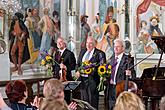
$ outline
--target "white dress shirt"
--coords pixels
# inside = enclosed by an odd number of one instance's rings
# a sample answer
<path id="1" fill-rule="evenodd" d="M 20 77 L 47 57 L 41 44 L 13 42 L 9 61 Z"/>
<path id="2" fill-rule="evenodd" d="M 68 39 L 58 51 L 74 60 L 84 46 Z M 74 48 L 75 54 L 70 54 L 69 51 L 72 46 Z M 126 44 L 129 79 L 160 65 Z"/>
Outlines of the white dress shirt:
<path id="1" fill-rule="evenodd" d="M 124 53 L 119 54 L 121 55 L 115 56 L 115 58 L 119 58 L 117 60 L 116 70 L 115 71 L 114 80 L 113 84 L 116 84 L 116 77 L 119 66 Z"/>

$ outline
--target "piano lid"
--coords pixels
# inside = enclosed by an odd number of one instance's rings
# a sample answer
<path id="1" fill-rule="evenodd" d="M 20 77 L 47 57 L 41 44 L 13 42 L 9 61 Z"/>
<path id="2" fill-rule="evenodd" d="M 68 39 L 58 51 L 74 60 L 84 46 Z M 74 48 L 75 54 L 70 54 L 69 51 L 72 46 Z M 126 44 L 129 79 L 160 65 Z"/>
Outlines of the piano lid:
<path id="1" fill-rule="evenodd" d="M 161 61 L 163 54 L 165 51 L 165 44 L 164 46 L 165 42 L 165 36 L 152 36 L 152 38 L 157 45 L 159 49 L 160 48 L 161 49 L 161 53 L 159 61 L 157 66 L 155 70 L 155 72 L 153 76 L 152 80 L 154 80 L 158 77 L 157 73 L 158 75 L 158 69 L 159 71 Z"/>
<path id="2" fill-rule="evenodd" d="M 141 79 L 144 79 L 153 78 L 155 72 L 157 68 L 158 67 L 154 67 L 152 68 L 147 68 L 143 70 L 143 75 L 142 73 Z M 157 75 L 157 79 L 165 79 L 165 67 L 159 67 L 158 70 Z"/>
<path id="3" fill-rule="evenodd" d="M 164 46 L 165 42 L 165 36 L 152 36 L 152 40 L 154 40 L 154 41 L 157 45 L 159 49 L 163 50 L 164 53 L 165 51 L 165 44 Z"/>

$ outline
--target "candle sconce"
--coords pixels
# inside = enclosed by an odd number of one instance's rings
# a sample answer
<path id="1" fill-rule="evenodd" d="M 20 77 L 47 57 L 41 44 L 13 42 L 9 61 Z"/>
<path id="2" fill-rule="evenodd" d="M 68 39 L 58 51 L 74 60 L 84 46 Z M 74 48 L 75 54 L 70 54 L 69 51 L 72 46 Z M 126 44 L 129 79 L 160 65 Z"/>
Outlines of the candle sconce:
<path id="1" fill-rule="evenodd" d="M 68 8 L 67 15 L 70 16 L 76 16 L 76 12 L 74 6 L 74 1 L 72 0 L 68 0 Z M 76 1 L 75 0 L 75 2 L 76 2 Z"/>

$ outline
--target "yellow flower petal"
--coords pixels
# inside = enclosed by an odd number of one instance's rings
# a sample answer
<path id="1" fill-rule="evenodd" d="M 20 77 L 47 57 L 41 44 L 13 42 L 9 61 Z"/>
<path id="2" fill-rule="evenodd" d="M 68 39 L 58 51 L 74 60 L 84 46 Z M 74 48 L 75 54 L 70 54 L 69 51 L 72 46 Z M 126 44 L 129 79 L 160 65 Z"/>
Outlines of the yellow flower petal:
<path id="1" fill-rule="evenodd" d="M 45 65 L 46 64 L 45 59 L 44 61 L 42 58 L 41 65 Z"/>

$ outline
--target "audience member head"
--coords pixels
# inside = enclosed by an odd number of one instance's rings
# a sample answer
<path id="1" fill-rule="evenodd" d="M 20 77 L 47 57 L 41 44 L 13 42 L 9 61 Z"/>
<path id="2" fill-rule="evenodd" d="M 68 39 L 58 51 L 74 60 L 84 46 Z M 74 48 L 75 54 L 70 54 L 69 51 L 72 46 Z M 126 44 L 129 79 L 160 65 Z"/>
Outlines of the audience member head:
<path id="1" fill-rule="evenodd" d="M 10 102 L 18 102 L 24 100 L 22 99 L 26 100 L 27 96 L 28 96 L 27 89 L 25 82 L 22 80 L 17 80 L 13 81 L 10 81 L 6 86 L 6 90 L 5 91 L 8 98 Z"/>
<path id="2" fill-rule="evenodd" d="M 114 109 L 115 110 L 145 110 L 145 108 L 144 104 L 143 104 L 141 99 L 135 94 L 131 92 L 125 91 L 121 93 L 117 98 L 116 103 Z"/>
<path id="3" fill-rule="evenodd" d="M 62 49 L 66 48 L 66 42 L 64 38 L 62 37 L 58 37 L 57 40 L 57 46 L 60 50 L 64 50 Z"/>
<path id="4" fill-rule="evenodd" d="M 121 39 L 115 39 L 114 42 L 114 52 L 116 56 L 117 56 L 124 52 L 125 50 L 125 44 L 123 40 Z"/>
<path id="5" fill-rule="evenodd" d="M 45 97 L 45 98 L 50 99 L 59 99 L 60 101 L 64 101 L 64 90 L 63 92 L 64 87 L 61 81 L 57 79 L 49 79 L 49 81 L 48 79 L 44 85 L 43 93 Z"/>
<path id="6" fill-rule="evenodd" d="M 89 36 L 86 41 L 86 47 L 88 51 L 92 51 L 96 46 L 96 40 L 91 36 Z"/>
<path id="7" fill-rule="evenodd" d="M 40 110 L 69 110 L 67 104 L 58 100 L 54 100 L 46 99 L 44 100 L 43 100 L 42 104 L 41 102 Z"/>
<path id="8" fill-rule="evenodd" d="M 160 104 L 160 110 L 165 110 L 165 97 L 164 95 L 161 99 Z"/>

